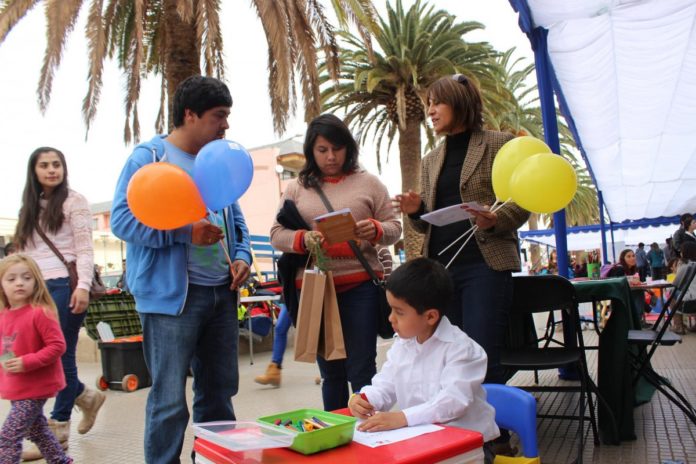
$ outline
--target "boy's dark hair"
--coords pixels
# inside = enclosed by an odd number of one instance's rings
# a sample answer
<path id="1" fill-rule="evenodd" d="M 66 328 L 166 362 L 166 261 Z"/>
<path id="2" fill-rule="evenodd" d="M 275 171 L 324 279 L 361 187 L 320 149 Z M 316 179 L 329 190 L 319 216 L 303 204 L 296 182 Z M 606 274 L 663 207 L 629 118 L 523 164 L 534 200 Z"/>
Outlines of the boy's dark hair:
<path id="1" fill-rule="evenodd" d="M 179 127 L 183 125 L 186 108 L 192 111 L 199 117 L 202 116 L 204 112 L 219 106 L 231 107 L 233 102 L 228 87 L 221 81 L 215 78 L 197 75 L 189 77 L 180 83 L 175 92 L 172 108 L 173 122 L 175 127 Z"/>
<path id="2" fill-rule="evenodd" d="M 394 297 L 404 300 L 416 310 L 418 314 L 422 314 L 429 309 L 436 309 L 442 317 L 452 297 L 453 291 L 453 285 L 448 272 L 441 263 L 427 258 L 418 258 L 407 262 L 394 270 L 387 281 L 386 288 Z"/>

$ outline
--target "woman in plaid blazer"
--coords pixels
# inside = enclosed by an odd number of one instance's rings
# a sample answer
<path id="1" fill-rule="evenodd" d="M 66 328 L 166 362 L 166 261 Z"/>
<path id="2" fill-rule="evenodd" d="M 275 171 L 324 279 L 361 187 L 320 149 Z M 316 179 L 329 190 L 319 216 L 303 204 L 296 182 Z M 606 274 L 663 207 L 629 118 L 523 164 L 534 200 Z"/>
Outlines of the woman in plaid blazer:
<path id="1" fill-rule="evenodd" d="M 447 266 L 455 285 L 455 297 L 447 313 L 448 318 L 484 348 L 488 356 L 488 370 L 485 382 L 491 383 L 506 383 L 506 374 L 499 364 L 500 351 L 504 341 L 508 315 L 512 300 L 512 272 L 520 269 L 517 229 L 528 220 L 529 212 L 510 202 L 495 211 L 471 212 L 474 218 L 440 227 L 435 227 L 420 219 L 421 214 L 457 204 L 474 201 L 487 206 L 493 205 L 496 199 L 492 187 L 491 175 L 493 160 L 502 145 L 513 138 L 511 134 L 483 130 L 482 101 L 479 90 L 473 82 L 461 74 L 439 78 L 428 90 L 428 114 L 435 132 L 444 137 L 442 142 L 422 159 L 421 194 L 410 192 L 397 195 L 394 200 L 409 217 L 414 227 L 425 235 L 423 254 L 439 261 Z M 464 241 L 460 240 L 443 253 L 439 253 L 473 226 L 477 226 L 474 237 L 457 253 Z"/>

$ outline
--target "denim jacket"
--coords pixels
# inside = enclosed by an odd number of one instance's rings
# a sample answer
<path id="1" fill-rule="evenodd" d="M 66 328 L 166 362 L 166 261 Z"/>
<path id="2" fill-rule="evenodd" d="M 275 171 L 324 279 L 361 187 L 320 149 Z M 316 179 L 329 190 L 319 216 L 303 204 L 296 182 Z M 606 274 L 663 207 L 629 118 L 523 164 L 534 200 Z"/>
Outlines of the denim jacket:
<path id="1" fill-rule="evenodd" d="M 188 225 L 172 230 L 157 230 L 146 226 L 134 217 L 127 203 L 126 193 L 129 181 L 136 171 L 145 165 L 154 162 L 159 162 L 164 155 L 164 146 L 162 141 L 165 135 L 161 135 L 137 146 L 127 161 L 118 180 L 111 210 L 111 226 L 113 233 L 127 243 L 127 257 L 128 271 L 126 275 L 127 284 L 136 301 L 137 312 L 176 315 L 181 313 L 186 299 L 188 284 L 187 264 L 188 258 L 188 246 L 191 242 L 192 225 Z M 249 233 L 239 205 L 236 202 L 223 210 L 228 226 L 228 230 L 233 232 L 232 237 L 227 237 L 230 255 L 233 260 L 242 260 L 249 264 L 251 260 Z"/>

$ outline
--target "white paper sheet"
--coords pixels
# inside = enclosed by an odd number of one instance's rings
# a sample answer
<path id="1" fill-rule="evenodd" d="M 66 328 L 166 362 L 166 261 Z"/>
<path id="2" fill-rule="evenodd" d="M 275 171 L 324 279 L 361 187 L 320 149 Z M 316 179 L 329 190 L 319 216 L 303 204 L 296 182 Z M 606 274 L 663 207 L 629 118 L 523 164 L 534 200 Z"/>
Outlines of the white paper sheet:
<path id="1" fill-rule="evenodd" d="M 357 421 L 353 441 L 372 448 L 390 444 L 408 439 L 425 434 L 434 432 L 443 429 L 444 427 L 432 424 L 400 428 L 400 429 L 378 432 L 361 432 L 356 427 L 363 421 Z"/>
<path id="2" fill-rule="evenodd" d="M 482 211 L 487 210 L 477 202 L 467 202 L 462 204 L 454 205 L 447 207 L 422 215 L 421 219 L 436 226 L 442 226 L 468 219 L 473 216 L 463 208 L 466 206 L 474 210 Z"/>

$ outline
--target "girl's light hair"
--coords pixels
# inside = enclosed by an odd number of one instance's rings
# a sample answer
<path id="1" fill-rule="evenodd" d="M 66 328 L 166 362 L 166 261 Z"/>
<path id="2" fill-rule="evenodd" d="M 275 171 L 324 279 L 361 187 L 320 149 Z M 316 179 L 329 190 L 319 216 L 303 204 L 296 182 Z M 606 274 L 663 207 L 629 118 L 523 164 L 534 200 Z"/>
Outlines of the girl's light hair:
<path id="1" fill-rule="evenodd" d="M 43 308 L 48 313 L 57 316 L 57 311 L 55 303 L 50 294 L 44 282 L 42 274 L 35 261 L 29 256 L 25 254 L 19 253 L 6 257 L 0 261 L 0 282 L 8 269 L 12 266 L 18 264 L 24 264 L 28 267 L 36 282 L 34 290 L 30 297 L 30 305 Z M 9 302 L 0 284 L 0 302 L 3 308 L 9 307 Z"/>

